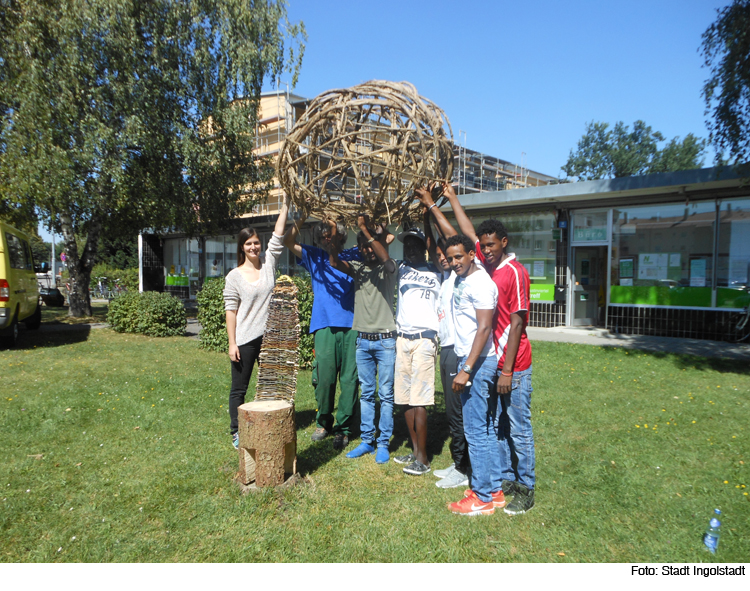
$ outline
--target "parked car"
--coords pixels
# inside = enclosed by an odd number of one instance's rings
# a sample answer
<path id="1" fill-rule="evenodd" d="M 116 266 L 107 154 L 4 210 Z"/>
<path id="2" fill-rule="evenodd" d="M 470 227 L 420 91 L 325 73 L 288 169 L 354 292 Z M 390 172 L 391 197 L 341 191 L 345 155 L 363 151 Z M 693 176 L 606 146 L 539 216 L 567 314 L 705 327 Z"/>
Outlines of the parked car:
<path id="1" fill-rule="evenodd" d="M 35 265 L 27 234 L 3 222 L 0 222 L 0 344 L 10 348 L 16 344 L 18 337 L 19 323 L 23 321 L 28 329 L 38 329 L 41 323 L 41 309 Z"/>
<path id="2" fill-rule="evenodd" d="M 63 307 L 66 299 L 58 288 L 42 287 L 40 290 L 40 297 L 45 304 L 50 307 Z"/>

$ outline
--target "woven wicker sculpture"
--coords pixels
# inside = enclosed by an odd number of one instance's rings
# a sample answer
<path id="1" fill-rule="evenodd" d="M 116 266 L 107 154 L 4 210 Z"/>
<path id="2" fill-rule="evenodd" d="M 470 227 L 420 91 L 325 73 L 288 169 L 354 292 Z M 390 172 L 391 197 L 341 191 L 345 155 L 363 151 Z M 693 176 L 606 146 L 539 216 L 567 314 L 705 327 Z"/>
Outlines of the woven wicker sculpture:
<path id="1" fill-rule="evenodd" d="M 282 400 L 294 403 L 299 355 L 299 335 L 300 331 L 297 302 L 297 287 L 288 276 L 280 276 L 271 296 L 269 307 L 269 313 L 259 357 L 260 366 L 257 383 L 255 400 Z"/>
<path id="2" fill-rule="evenodd" d="M 285 140 L 278 162 L 277 174 L 282 186 L 298 208 L 321 219 L 342 219 L 354 226 L 358 213 L 367 213 L 374 222 L 400 223 L 406 219 L 418 220 L 419 203 L 413 200 L 413 189 L 432 180 L 450 180 L 453 168 L 452 135 L 450 124 L 443 111 L 430 101 L 420 96 L 413 85 L 405 82 L 371 81 L 354 87 L 328 91 L 315 98 Z"/>

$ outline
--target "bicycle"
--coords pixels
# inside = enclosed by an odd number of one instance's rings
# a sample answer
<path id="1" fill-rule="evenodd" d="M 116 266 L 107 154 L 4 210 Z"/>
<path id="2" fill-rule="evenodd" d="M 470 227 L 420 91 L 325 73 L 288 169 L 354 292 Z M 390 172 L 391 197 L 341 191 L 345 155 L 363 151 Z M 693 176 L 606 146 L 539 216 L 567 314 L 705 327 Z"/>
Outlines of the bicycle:
<path id="1" fill-rule="evenodd" d="M 739 343 L 744 341 L 750 337 L 750 305 L 743 310 L 743 312 L 738 314 L 734 332 L 735 342 Z"/>
<path id="2" fill-rule="evenodd" d="M 107 277 L 96 277 L 97 283 L 92 291 L 92 295 L 98 298 L 98 299 L 102 299 L 106 298 L 106 287 L 103 281 L 106 281 Z"/>

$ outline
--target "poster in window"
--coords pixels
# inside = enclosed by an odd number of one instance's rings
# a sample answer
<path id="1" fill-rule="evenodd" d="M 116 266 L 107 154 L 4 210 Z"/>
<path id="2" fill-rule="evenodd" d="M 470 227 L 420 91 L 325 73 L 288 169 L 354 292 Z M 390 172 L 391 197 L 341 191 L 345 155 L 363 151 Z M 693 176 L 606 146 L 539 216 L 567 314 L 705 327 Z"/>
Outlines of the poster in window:
<path id="1" fill-rule="evenodd" d="M 533 276 L 536 278 L 546 278 L 545 273 L 545 261 L 534 261 L 533 266 L 533 272 L 534 270 Z"/>
<path id="2" fill-rule="evenodd" d="M 702 258 L 698 258 L 690 260 L 690 287 L 706 287 L 706 259 Z"/>
<path id="3" fill-rule="evenodd" d="M 645 253 L 639 255 L 638 278 L 648 280 L 658 280 L 667 279 L 668 273 L 668 269 L 669 255 L 658 253 Z"/>
<path id="4" fill-rule="evenodd" d="M 620 278 L 633 278 L 634 274 L 634 258 L 630 257 L 631 258 L 622 258 L 619 262 Z"/>

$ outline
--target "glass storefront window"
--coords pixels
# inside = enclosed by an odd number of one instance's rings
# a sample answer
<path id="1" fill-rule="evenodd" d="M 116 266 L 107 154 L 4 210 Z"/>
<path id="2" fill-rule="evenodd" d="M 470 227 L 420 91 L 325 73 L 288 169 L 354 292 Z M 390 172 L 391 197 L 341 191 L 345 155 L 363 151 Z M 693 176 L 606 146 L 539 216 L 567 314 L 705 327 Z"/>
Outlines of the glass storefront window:
<path id="1" fill-rule="evenodd" d="M 206 276 L 209 278 L 220 277 L 224 277 L 224 236 L 207 238 L 205 242 L 206 246 Z"/>
<path id="2" fill-rule="evenodd" d="M 551 212 L 537 212 L 539 213 L 505 214 L 498 218 L 506 227 L 509 239 L 508 252 L 515 253 L 516 257 L 529 273 L 531 286 L 530 301 L 554 301 L 554 287 L 556 280 L 556 257 L 557 243 L 553 234 L 555 227 L 555 215 Z M 486 218 L 479 218 L 472 220 L 476 228 Z M 606 213 L 605 215 L 605 230 L 606 228 Z"/>
<path id="3" fill-rule="evenodd" d="M 594 211 L 590 212 L 582 211 L 576 211 L 573 218 L 573 231 L 572 242 L 605 242 L 608 240 L 607 231 L 607 211 Z"/>
<path id="4" fill-rule="evenodd" d="M 228 274 L 228 272 L 237 267 L 237 236 L 224 236 L 224 250 L 225 270 L 224 275 Z"/>
<path id="5" fill-rule="evenodd" d="M 732 308 L 743 308 L 750 305 L 750 199 L 725 200 L 720 203 L 719 216 L 719 227 L 717 269 L 717 307 Z"/>
<path id="6" fill-rule="evenodd" d="M 190 296 L 194 297 L 197 292 L 200 288 L 199 279 L 199 275 L 200 269 L 199 264 L 201 253 L 199 253 L 199 243 L 197 239 L 190 239 L 188 242 L 188 275 L 190 287 Z"/>
<path id="7" fill-rule="evenodd" d="M 710 307 L 712 296 L 715 208 L 714 201 L 683 204 L 665 204 L 617 209 L 613 209 L 613 227 L 610 302 L 624 304 L 658 305 L 696 307 Z"/>
<path id="8" fill-rule="evenodd" d="M 164 240 L 164 265 L 166 270 L 165 279 L 166 286 L 188 286 L 188 272 L 187 241 L 185 238 L 174 238 Z"/>

